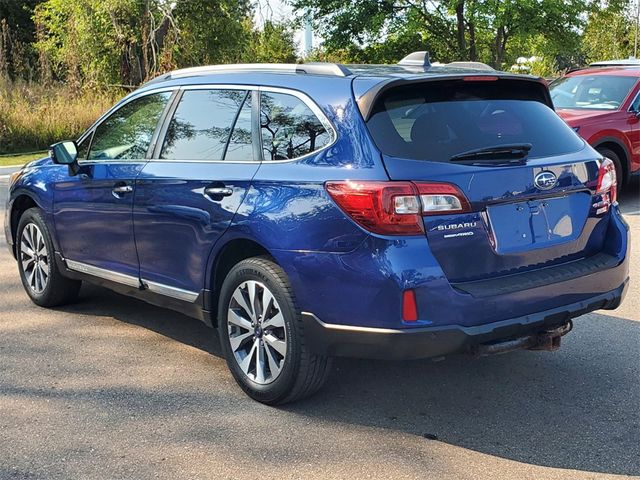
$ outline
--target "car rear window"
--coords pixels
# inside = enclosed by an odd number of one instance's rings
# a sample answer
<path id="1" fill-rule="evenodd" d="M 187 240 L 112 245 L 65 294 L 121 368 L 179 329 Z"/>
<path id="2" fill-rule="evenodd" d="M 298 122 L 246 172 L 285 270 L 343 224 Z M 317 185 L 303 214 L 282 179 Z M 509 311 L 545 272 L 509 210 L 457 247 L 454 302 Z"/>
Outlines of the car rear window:
<path id="1" fill-rule="evenodd" d="M 566 154 L 583 148 L 583 141 L 545 104 L 539 88 L 532 89 L 522 82 L 499 81 L 472 82 L 454 81 L 432 82 L 395 88 L 382 94 L 375 104 L 367 125 L 377 145 L 384 154 L 404 158 L 446 162 L 454 156 L 470 150 L 501 145 L 531 143 L 530 158 Z"/>
<path id="2" fill-rule="evenodd" d="M 574 77 L 565 77 L 556 81 L 551 87 L 551 95 L 556 108 L 565 109 L 615 110 L 619 109 L 637 80 L 635 77 L 603 75 L 579 75 Z"/>

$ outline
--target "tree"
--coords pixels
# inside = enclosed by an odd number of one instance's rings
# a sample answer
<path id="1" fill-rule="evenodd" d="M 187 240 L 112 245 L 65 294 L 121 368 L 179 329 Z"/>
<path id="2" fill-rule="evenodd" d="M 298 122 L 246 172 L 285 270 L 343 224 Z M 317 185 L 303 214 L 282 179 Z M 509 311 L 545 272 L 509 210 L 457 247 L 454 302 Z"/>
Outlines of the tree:
<path id="1" fill-rule="evenodd" d="M 36 46 L 44 63 L 50 64 L 55 77 L 77 84 L 119 84 L 136 85 L 160 73 L 178 67 L 234 61 L 239 60 L 250 41 L 252 26 L 248 0 L 177 0 L 173 2 L 162 0 L 46 0 L 36 7 L 34 16 L 38 33 Z"/>
<path id="2" fill-rule="evenodd" d="M 21 77 L 30 78 L 34 76 L 36 60 L 35 52 L 31 45 L 35 38 L 35 26 L 32 20 L 33 9 L 41 0 L 29 0 L 18 2 L 11 0 L 0 0 L 0 77 Z"/>
<path id="3" fill-rule="evenodd" d="M 604 6 L 596 3 L 589 15 L 587 25 L 583 36 L 584 48 L 589 61 L 629 58 L 633 53 L 635 26 L 630 14 L 636 10 L 633 0 L 614 0 L 608 2 Z"/>
<path id="4" fill-rule="evenodd" d="M 248 62 L 263 63 L 288 63 L 295 62 L 297 57 L 296 52 L 296 47 L 293 36 L 293 32 L 289 23 L 278 23 L 271 21 L 266 21 L 261 30 L 255 30 L 252 34 L 250 44 L 244 56 L 243 60 Z"/>
<path id="5" fill-rule="evenodd" d="M 399 39 L 420 38 L 422 49 L 428 50 L 437 61 L 466 60 L 480 60 L 501 68 L 506 63 L 509 43 L 517 39 L 536 35 L 541 31 L 548 32 L 548 36 L 559 39 L 576 31 L 582 24 L 581 13 L 586 10 L 587 0 L 434 0 L 427 2 L 416 0 L 357 0 L 347 3 L 337 0 L 292 0 L 293 6 L 300 11 L 311 11 L 316 27 L 324 34 L 326 51 L 341 50 L 377 51 L 375 47 Z M 394 54 L 396 61 L 409 52 L 405 51 Z"/>

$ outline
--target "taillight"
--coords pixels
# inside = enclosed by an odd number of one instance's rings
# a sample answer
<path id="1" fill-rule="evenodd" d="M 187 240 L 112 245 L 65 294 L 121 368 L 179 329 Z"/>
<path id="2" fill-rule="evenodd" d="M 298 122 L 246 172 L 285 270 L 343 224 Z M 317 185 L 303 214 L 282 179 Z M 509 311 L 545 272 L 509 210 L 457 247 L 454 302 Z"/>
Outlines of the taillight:
<path id="1" fill-rule="evenodd" d="M 471 211 L 470 205 L 466 198 L 458 188 L 452 184 L 440 183 L 416 183 L 419 193 L 422 206 L 422 215 L 434 215 L 456 213 L 462 213 Z"/>
<path id="2" fill-rule="evenodd" d="M 362 227 L 374 233 L 385 235 L 417 235 L 424 233 L 422 215 L 462 213 L 471 211 L 469 202 L 455 185 L 440 183 L 418 183 L 402 181 L 336 181 L 326 183 L 324 187 L 340 208 Z"/>
<path id="3" fill-rule="evenodd" d="M 614 161 L 604 157 L 599 169 L 598 180 L 596 191 L 596 193 L 603 196 L 603 201 L 607 196 L 611 204 L 617 201 L 617 179 Z"/>

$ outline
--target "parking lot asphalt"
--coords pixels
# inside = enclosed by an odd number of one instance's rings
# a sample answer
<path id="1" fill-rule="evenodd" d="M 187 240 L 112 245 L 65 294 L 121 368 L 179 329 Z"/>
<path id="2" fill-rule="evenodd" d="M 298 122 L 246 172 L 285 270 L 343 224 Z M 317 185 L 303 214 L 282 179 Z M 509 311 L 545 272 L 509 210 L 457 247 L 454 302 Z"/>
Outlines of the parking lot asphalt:
<path id="1" fill-rule="evenodd" d="M 327 386 L 313 398 L 280 408 L 266 407 L 247 398 L 233 381 L 210 330 L 198 321 L 93 286 L 84 286 L 78 304 L 46 311 L 32 304 L 22 290 L 16 266 L 0 235 L 0 479 L 41 479 L 251 478 L 272 479 L 306 478 L 535 479 L 596 479 L 640 474 L 640 190 L 638 180 L 627 189 L 620 202 L 632 230 L 631 285 L 624 304 L 618 310 L 594 312 L 578 319 L 559 352 L 519 352 L 481 359 L 460 355 L 440 361 L 388 362 L 338 359 Z M 0 198 L 6 198 L 7 179 L 0 177 Z"/>

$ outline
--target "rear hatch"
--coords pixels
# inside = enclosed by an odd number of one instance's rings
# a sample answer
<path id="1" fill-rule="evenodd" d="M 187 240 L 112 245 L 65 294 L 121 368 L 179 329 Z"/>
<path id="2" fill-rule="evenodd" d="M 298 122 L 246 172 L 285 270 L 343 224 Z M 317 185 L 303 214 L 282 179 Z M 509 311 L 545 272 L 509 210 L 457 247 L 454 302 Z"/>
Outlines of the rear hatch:
<path id="1" fill-rule="evenodd" d="M 546 85 L 530 79 L 494 76 L 465 76 L 406 83 L 379 91 L 363 114 L 373 138 L 383 155 L 384 164 L 391 180 L 411 181 L 428 190 L 432 184 L 446 183 L 457 187 L 463 203 L 469 201 L 463 212 L 443 213 L 436 210 L 424 216 L 424 228 L 431 250 L 451 283 L 475 281 L 543 268 L 593 256 L 603 249 L 607 226 L 608 206 L 598 205 L 599 197 L 595 196 L 601 160 L 597 153 L 582 141 L 552 110 Z"/>

